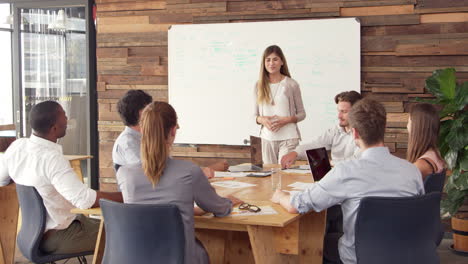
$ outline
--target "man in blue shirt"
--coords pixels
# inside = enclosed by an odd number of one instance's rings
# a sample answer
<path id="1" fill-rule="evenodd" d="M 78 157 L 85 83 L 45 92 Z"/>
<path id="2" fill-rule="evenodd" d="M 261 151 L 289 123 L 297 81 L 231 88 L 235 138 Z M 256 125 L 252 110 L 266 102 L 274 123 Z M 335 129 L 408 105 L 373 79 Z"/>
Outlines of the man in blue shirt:
<path id="1" fill-rule="evenodd" d="M 354 228 L 358 209 L 362 198 L 369 196 L 404 197 L 424 194 L 424 189 L 421 174 L 415 166 L 407 161 L 393 156 L 384 145 L 384 137 L 386 122 L 386 113 L 384 107 L 378 102 L 368 99 L 363 99 L 354 105 L 349 115 L 349 120 L 354 139 L 362 151 L 360 158 L 343 162 L 334 167 L 321 181 L 316 183 L 306 190 L 292 195 L 277 189 L 271 200 L 280 204 L 291 213 L 305 213 L 311 210 L 318 212 L 337 204 L 342 204 L 344 226 L 344 234 L 339 241 L 339 250 L 341 261 L 346 264 L 356 262 L 354 239 L 355 232 Z"/>

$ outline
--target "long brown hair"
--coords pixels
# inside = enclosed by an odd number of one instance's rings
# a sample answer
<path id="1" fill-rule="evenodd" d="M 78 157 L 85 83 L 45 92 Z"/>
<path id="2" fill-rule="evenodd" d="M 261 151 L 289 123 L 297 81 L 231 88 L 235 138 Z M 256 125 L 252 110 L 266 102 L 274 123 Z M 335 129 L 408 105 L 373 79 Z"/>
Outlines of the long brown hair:
<path id="1" fill-rule="evenodd" d="M 440 119 L 437 110 L 433 105 L 426 103 L 415 104 L 410 110 L 409 115 L 411 122 L 408 144 L 407 160 L 413 163 L 428 151 L 432 149 L 440 160 L 443 160 L 440 155 L 437 144 L 440 126 Z"/>
<path id="2" fill-rule="evenodd" d="M 169 156 L 168 138 L 171 129 L 177 126 L 177 116 L 175 111 L 172 106 L 164 102 L 153 102 L 145 107 L 141 115 L 140 124 L 141 134 L 142 132 L 141 149 L 142 165 L 145 174 L 154 187 L 158 183 L 166 165 L 166 160 Z"/>
<path id="3" fill-rule="evenodd" d="M 280 73 L 286 76 L 291 77 L 290 73 L 288 68 L 286 59 L 280 47 L 276 45 L 273 45 L 266 48 L 263 54 L 261 64 L 259 79 L 257 83 L 257 101 L 260 105 L 260 103 L 271 103 L 271 94 L 270 87 L 269 74 L 265 67 L 265 61 L 268 56 L 274 53 L 279 56 L 283 63 L 280 69 Z"/>

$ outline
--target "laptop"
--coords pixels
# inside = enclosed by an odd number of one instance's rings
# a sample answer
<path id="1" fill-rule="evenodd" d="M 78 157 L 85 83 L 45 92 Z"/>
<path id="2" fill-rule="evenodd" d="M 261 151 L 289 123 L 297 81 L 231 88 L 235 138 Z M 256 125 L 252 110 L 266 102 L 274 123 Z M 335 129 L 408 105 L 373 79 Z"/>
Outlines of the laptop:
<path id="1" fill-rule="evenodd" d="M 243 164 L 234 166 L 230 166 L 227 171 L 234 172 L 259 172 L 259 174 L 257 175 L 251 175 L 254 176 L 258 176 L 258 175 L 267 176 L 271 174 L 267 174 L 269 171 L 263 171 L 262 153 L 261 146 L 261 138 L 253 136 L 250 136 L 250 145 L 251 163 L 249 164 Z"/>
<path id="2" fill-rule="evenodd" d="M 326 149 L 324 148 L 319 148 L 315 149 L 311 149 L 306 151 L 306 153 L 309 164 L 313 177 L 316 182 L 322 179 L 331 169 L 331 167 Z"/>

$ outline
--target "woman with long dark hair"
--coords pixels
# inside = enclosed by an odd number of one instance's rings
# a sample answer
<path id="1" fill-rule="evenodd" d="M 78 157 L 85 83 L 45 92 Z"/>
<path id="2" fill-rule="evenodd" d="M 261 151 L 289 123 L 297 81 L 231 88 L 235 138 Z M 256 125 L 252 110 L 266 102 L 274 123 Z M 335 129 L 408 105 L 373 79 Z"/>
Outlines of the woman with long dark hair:
<path id="1" fill-rule="evenodd" d="M 255 86 L 255 110 L 254 115 L 257 124 L 261 125 L 260 136 L 262 140 L 262 154 L 263 162 L 267 164 L 275 164 L 279 162 L 282 156 L 294 150 L 299 143 L 300 137 L 300 133 L 296 122 L 303 121 L 306 115 L 303 104 L 299 85 L 290 75 L 286 59 L 280 47 L 274 45 L 266 48 L 263 54 L 260 71 L 259 79 Z"/>
<path id="2" fill-rule="evenodd" d="M 407 160 L 415 164 L 421 172 L 423 179 L 430 174 L 442 171 L 446 165 L 440 154 L 437 145 L 440 126 L 440 121 L 438 113 L 436 109 L 433 105 L 426 103 L 421 103 L 413 106 L 410 110 L 407 127 L 409 134 L 407 157 Z"/>

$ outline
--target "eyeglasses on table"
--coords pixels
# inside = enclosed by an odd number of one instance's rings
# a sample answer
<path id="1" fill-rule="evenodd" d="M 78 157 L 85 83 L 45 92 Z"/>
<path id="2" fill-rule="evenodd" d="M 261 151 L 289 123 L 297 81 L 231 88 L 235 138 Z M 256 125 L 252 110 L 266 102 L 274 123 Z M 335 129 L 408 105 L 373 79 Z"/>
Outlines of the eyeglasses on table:
<path id="1" fill-rule="evenodd" d="M 261 211 L 261 208 L 255 205 L 250 204 L 246 203 L 241 203 L 243 204 L 240 204 L 238 208 L 241 210 L 248 210 L 248 211 L 256 213 Z"/>

